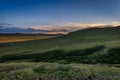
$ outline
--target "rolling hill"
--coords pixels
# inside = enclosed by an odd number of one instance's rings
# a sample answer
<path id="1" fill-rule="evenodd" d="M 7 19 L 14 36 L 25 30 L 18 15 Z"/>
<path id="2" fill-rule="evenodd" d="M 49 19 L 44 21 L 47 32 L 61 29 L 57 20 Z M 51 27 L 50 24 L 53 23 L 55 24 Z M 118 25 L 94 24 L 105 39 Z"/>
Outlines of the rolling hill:
<path id="1" fill-rule="evenodd" d="M 51 80 L 120 80 L 120 31 L 120 27 L 108 27 L 106 28 L 90 28 L 77 31 L 69 33 L 69 34 L 57 37 L 47 39 L 39 40 L 26 41 L 22 42 L 2 43 L 0 45 L 0 80 Z"/>
<path id="2" fill-rule="evenodd" d="M 15 60 L 19 60 L 38 61 L 43 61 L 47 62 L 51 61 L 54 62 L 58 61 L 57 62 L 65 60 L 65 62 L 73 62 L 92 63 L 105 63 L 103 62 L 110 63 L 114 63 L 114 61 L 110 61 L 108 56 L 111 56 L 106 54 L 107 53 L 111 53 L 111 55 L 114 55 L 114 53 L 116 53 L 114 57 L 113 60 L 115 59 L 115 64 L 119 63 L 119 57 L 117 58 L 120 48 L 120 27 L 109 27 L 107 28 L 90 28 L 73 32 L 70 33 L 66 35 L 59 37 L 52 38 L 48 39 L 40 40 L 27 41 L 23 42 L 13 43 L 0 44 L 0 56 L 1 56 L 0 60 L 4 62 L 4 61 Z M 98 59 L 104 55 L 106 56 L 102 61 Z M 108 60 L 103 60 L 106 58 L 108 58 Z M 13 44 L 14 45 L 9 45 L 9 44 Z M 116 52 L 117 50 L 117 54 Z M 42 55 L 42 59 L 41 57 Z M 51 59 L 48 59 L 49 58 Z"/>

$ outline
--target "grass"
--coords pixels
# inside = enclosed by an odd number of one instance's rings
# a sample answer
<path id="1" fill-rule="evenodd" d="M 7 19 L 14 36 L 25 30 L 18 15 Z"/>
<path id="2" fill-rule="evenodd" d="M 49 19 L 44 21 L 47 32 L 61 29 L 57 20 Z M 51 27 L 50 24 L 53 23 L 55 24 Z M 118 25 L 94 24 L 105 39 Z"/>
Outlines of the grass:
<path id="1" fill-rule="evenodd" d="M 35 40 L 19 42 L 3 43 L 0 44 L 0 80 L 120 80 L 120 57 L 119 59 L 120 53 L 120 27 L 115 27 L 117 28 L 92 28 L 78 31 L 65 35 L 58 37 L 41 40 Z"/>
<path id="2" fill-rule="evenodd" d="M 105 54 L 104 54 L 98 58 L 98 61 L 103 63 L 116 64 L 120 64 L 120 48 L 115 48 L 111 49 L 107 51 L 109 53 Z"/>
<path id="3" fill-rule="evenodd" d="M 63 60 L 68 63 L 71 62 L 76 62 L 89 63 L 93 63 L 91 62 L 90 62 L 88 57 L 90 56 L 88 55 L 91 55 L 98 51 L 102 50 L 106 47 L 102 46 L 95 46 L 97 47 L 90 48 L 83 50 L 76 50 L 68 51 L 68 52 L 64 50 L 56 50 L 50 51 L 43 53 L 26 54 L 9 54 L 1 56 L 0 61 L 2 62 L 9 61 L 20 60 L 24 61 L 22 60 L 28 60 L 36 62 L 41 61 L 45 62 L 49 62 L 62 61 L 60 60 L 64 61 Z"/>
<path id="4" fill-rule="evenodd" d="M 64 64 L 50 63 L 33 63 L 24 62 L 20 63 L 4 63 L 0 64 L 0 80 L 4 79 L 5 80 L 14 80 L 12 79 L 17 80 L 118 80 L 120 79 L 119 75 L 120 77 L 120 69 L 116 67 L 111 67 L 104 65 L 95 65 L 79 64 L 68 64 L 62 65 Z"/>
<path id="5" fill-rule="evenodd" d="M 32 40 L 41 39 L 45 39 L 50 38 L 55 36 L 46 36 L 32 35 L 0 35 L 0 43 L 4 43 L 15 42 L 27 41 Z"/>
<path id="6" fill-rule="evenodd" d="M 105 47 L 103 46 L 97 46 L 95 47 L 94 47 L 82 50 L 74 50 L 70 51 L 60 50 L 56 50 L 50 51 L 43 53 L 26 54 L 9 54 L 1 56 L 0 60 L 1 62 L 16 61 L 25 61 L 40 62 L 50 62 L 65 63 L 80 63 L 95 64 L 101 63 L 108 64 L 120 64 L 120 57 L 119 59 L 120 53 L 119 55 L 120 51 L 120 48 L 113 48 L 106 51 L 106 53 L 102 54 L 97 53 L 97 52 L 104 51 Z"/>
<path id="7" fill-rule="evenodd" d="M 0 55 L 5 54 L 11 54 L 15 53 L 16 55 L 16 53 L 20 54 L 26 52 L 28 55 L 27 50 L 30 53 L 38 53 L 54 50 L 58 49 L 62 49 L 67 51 L 77 49 L 83 49 L 90 48 L 96 46 L 103 45 L 107 48 L 106 49 L 117 47 L 119 47 L 120 45 L 120 29 L 119 27 L 117 28 L 110 29 L 108 28 L 105 32 L 104 28 L 102 29 L 89 29 L 76 32 L 63 36 L 57 38 L 53 38 L 42 40 L 36 40 L 21 42 L 13 43 L 12 42 L 13 46 L 9 45 L 12 43 L 4 44 L 0 44 L 1 48 L 0 46 Z"/>

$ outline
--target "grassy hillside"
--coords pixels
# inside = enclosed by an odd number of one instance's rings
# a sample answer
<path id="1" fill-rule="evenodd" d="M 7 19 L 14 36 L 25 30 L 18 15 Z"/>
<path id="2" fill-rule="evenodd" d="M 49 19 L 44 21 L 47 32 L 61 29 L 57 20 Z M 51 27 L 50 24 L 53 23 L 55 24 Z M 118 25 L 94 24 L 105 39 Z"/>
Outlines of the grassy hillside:
<path id="1" fill-rule="evenodd" d="M 120 31 L 120 27 L 115 27 L 117 28 L 92 28 L 81 30 L 74 32 L 58 37 L 41 40 L 36 40 L 20 42 L 5 43 L 1 43 L 0 46 L 0 80 L 120 80 Z"/>
<path id="2" fill-rule="evenodd" d="M 9 56 L 10 57 L 14 56 L 14 55 L 19 57 L 20 56 L 26 56 L 39 54 L 41 57 L 42 53 L 47 53 L 52 52 L 54 55 L 54 52 L 57 53 L 56 51 L 57 49 L 59 54 L 61 50 L 61 55 L 63 51 L 64 52 L 67 54 L 71 52 L 75 55 L 77 55 L 73 53 L 81 53 L 81 51 L 85 51 L 85 50 L 87 51 L 83 53 L 86 53 L 90 49 L 94 51 L 89 56 L 91 58 L 97 58 L 107 53 L 109 53 L 109 50 L 114 49 L 112 50 L 116 50 L 117 47 L 119 53 L 120 45 L 120 27 L 115 27 L 117 28 L 94 28 L 86 29 L 70 33 L 70 34 L 63 36 L 55 38 L 53 38 L 42 40 L 36 40 L 24 42 L 12 43 L 0 44 L 0 56 L 1 56 L 0 60 L 3 61 L 5 60 L 3 60 L 8 54 Z M 103 46 L 104 48 L 95 51 L 93 49 L 100 46 Z M 24 58 L 20 58 L 23 60 L 29 59 L 29 60 L 31 59 L 26 57 Z M 100 62 L 102 61 L 96 60 Z M 10 60 L 12 58 L 8 59 Z M 80 62 L 82 61 L 77 61 Z M 87 56 L 86 58 L 88 58 Z M 11 44 L 13 45 L 10 45 Z"/>

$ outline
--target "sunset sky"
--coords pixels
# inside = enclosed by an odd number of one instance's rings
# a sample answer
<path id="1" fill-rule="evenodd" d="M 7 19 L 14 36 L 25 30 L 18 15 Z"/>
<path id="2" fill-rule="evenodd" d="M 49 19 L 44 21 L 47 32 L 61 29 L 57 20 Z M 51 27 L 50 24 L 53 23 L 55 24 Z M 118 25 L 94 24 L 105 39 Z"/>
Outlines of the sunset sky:
<path id="1" fill-rule="evenodd" d="M 0 0 L 0 28 L 7 27 L 12 28 L 14 27 L 18 29 L 21 28 L 19 29 L 31 28 L 37 30 L 41 30 L 46 31 L 49 33 L 64 32 L 68 32 L 80 29 L 81 28 L 91 27 L 98 26 L 115 25 L 115 26 L 120 24 L 120 0 Z M 3 28 L 1 31 L 4 32 Z"/>

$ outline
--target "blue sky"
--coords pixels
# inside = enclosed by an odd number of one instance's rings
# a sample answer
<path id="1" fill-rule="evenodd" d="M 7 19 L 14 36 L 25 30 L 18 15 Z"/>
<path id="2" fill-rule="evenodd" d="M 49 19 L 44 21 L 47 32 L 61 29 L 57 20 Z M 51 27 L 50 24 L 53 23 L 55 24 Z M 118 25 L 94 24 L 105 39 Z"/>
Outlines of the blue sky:
<path id="1" fill-rule="evenodd" d="M 100 23 L 109 24 L 113 22 L 119 22 L 120 20 L 120 0 L 0 0 L 0 23 L 5 23 L 12 24 L 17 27 L 23 28 L 26 27 L 46 25 L 55 25 L 73 23 L 87 24 L 94 23 Z"/>

